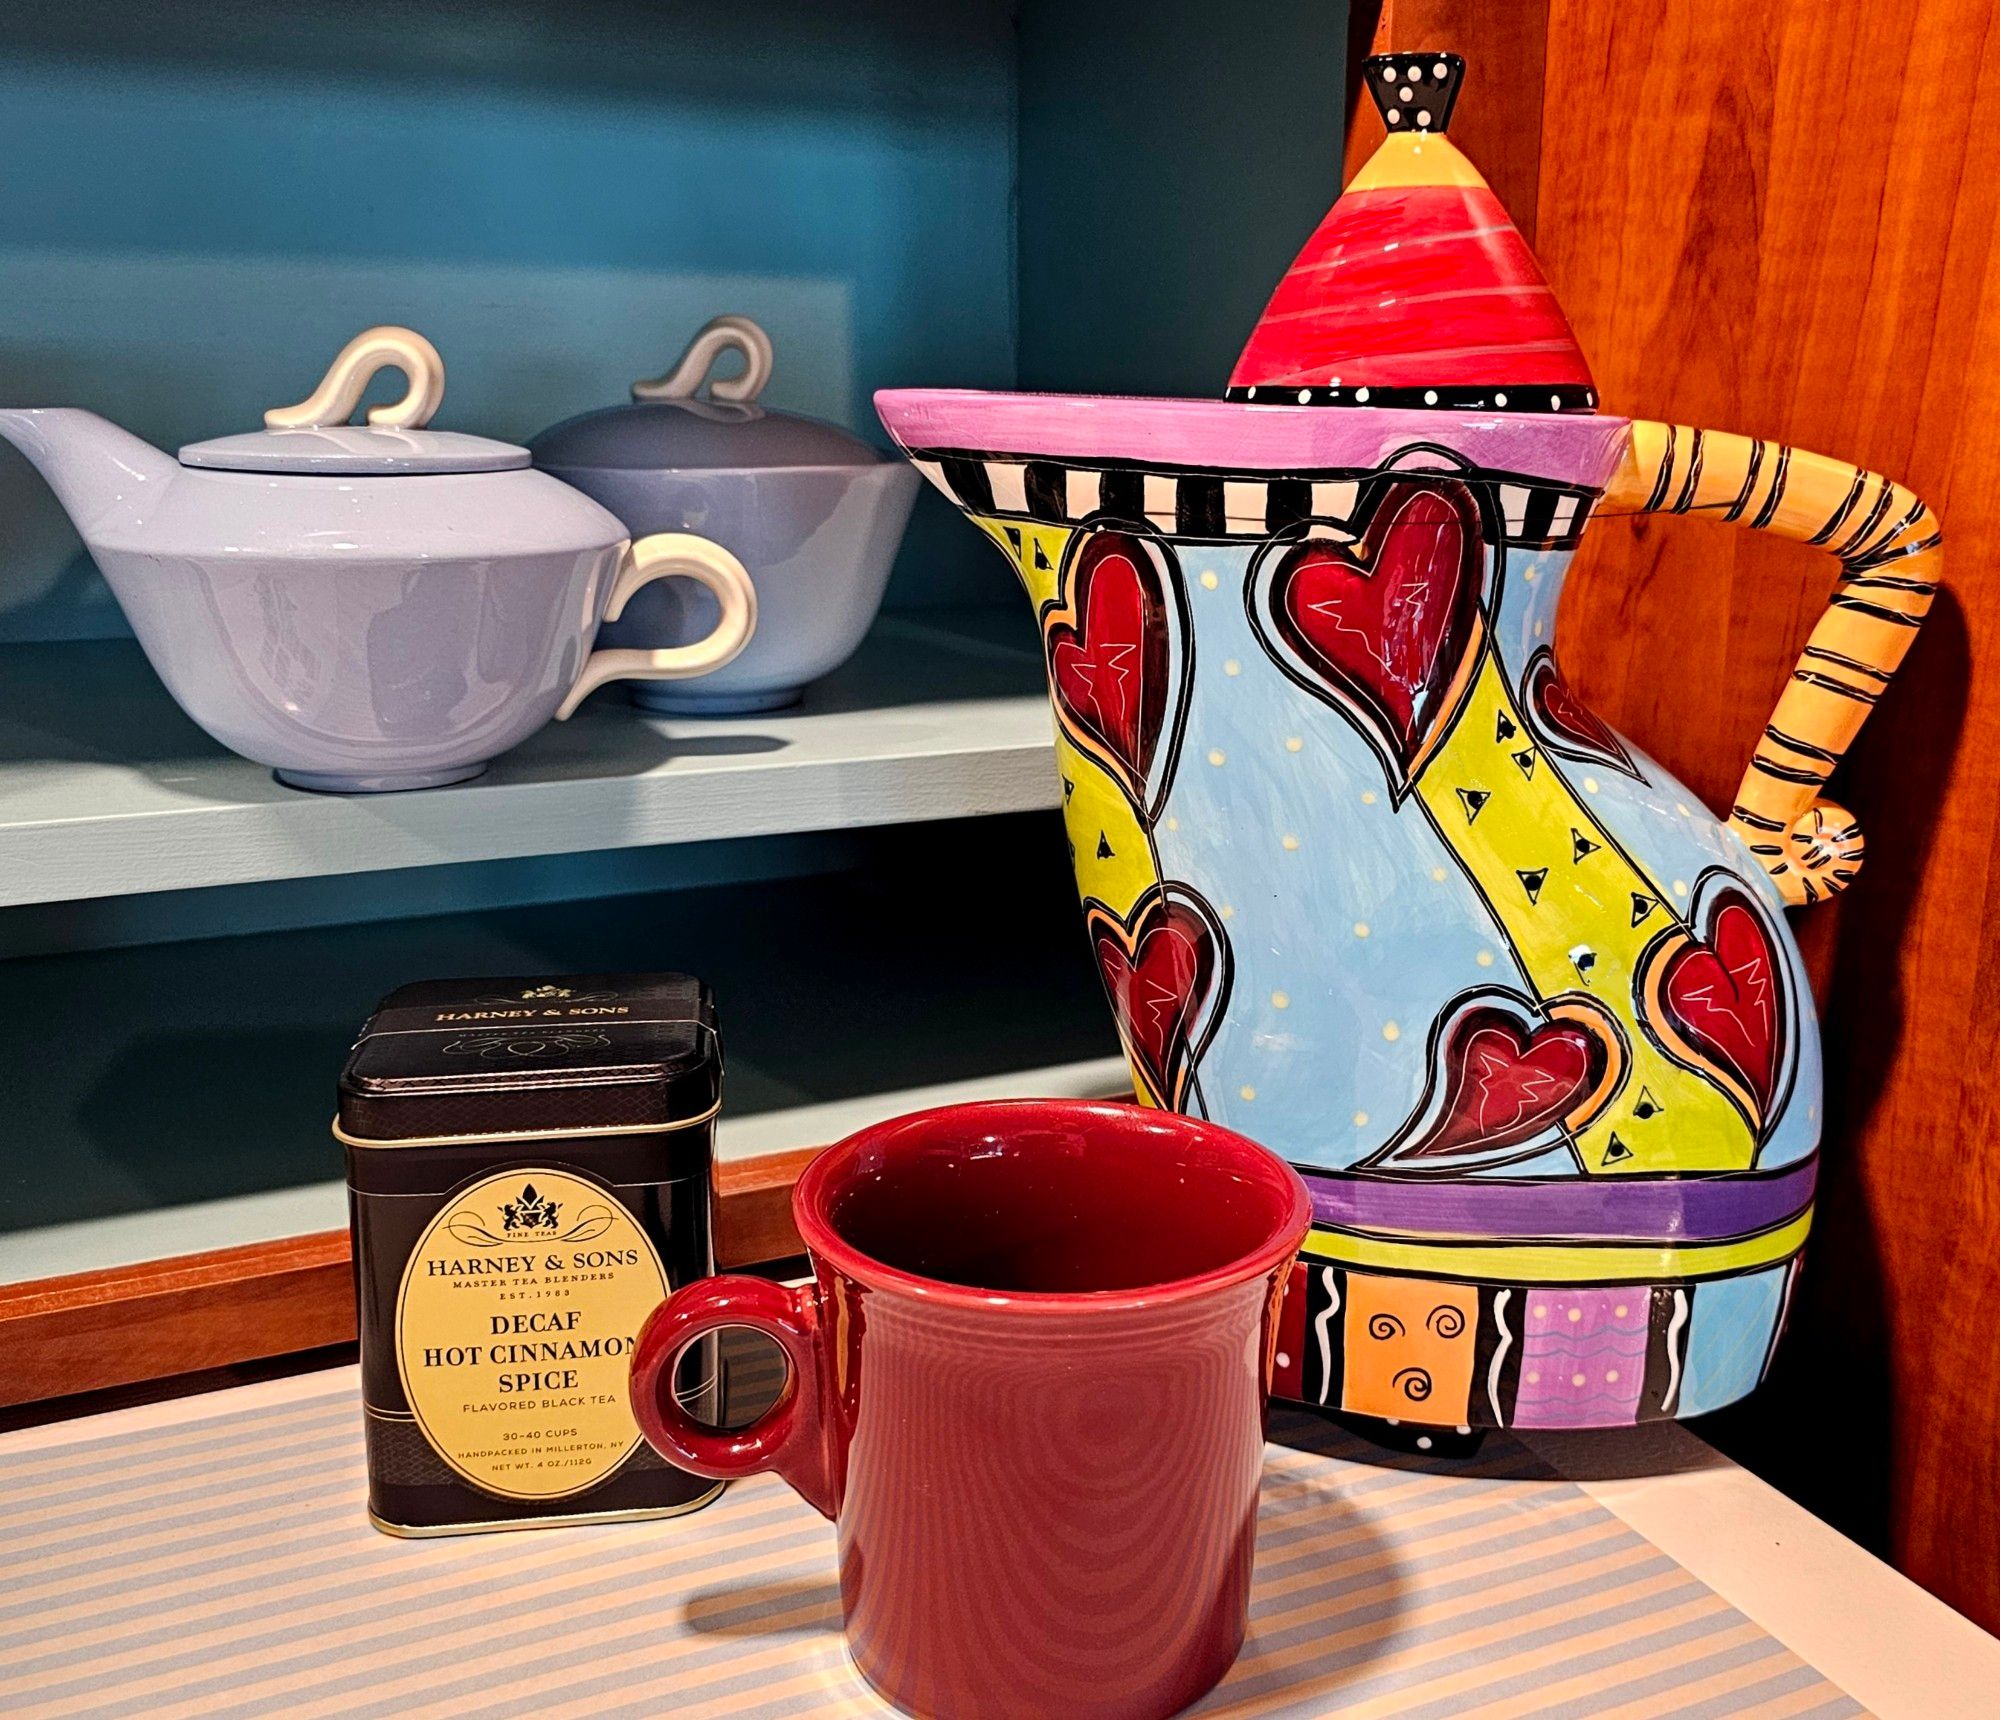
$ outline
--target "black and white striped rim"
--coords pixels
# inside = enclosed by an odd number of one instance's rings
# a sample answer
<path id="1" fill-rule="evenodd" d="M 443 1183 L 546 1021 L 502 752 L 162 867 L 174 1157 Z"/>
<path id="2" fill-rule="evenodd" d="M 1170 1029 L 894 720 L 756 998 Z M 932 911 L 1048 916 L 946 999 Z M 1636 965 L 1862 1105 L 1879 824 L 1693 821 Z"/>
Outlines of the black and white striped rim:
<path id="1" fill-rule="evenodd" d="M 1263 473 L 1098 466 L 941 450 L 910 450 L 907 457 L 928 478 L 974 515 L 1075 525 L 1100 516 L 1150 522 L 1157 530 L 1190 539 L 1263 541 L 1275 533 L 1304 524 L 1349 529 L 1363 480 L 1381 473 L 1345 471 L 1276 477 Z M 1595 493 L 1589 489 L 1500 474 L 1465 472 L 1446 474 L 1496 486 L 1507 547 L 1570 548 L 1583 531 Z"/>

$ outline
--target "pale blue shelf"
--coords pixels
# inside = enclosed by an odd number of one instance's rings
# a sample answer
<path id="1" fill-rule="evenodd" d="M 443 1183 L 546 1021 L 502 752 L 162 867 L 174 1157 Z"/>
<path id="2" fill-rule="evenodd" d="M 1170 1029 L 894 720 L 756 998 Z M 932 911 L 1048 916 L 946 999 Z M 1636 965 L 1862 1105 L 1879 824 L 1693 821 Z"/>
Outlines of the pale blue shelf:
<path id="1" fill-rule="evenodd" d="M 416 867 L 835 830 L 1055 807 L 1060 793 L 1030 614 L 1022 604 L 1002 610 L 929 610 L 883 616 L 853 660 L 789 711 L 729 719 L 644 717 L 610 688 L 568 723 L 551 725 L 471 784 L 388 796 L 325 797 L 286 788 L 208 739 L 176 707 L 130 641 L 83 641 L 0 648 L 0 907 Z"/>

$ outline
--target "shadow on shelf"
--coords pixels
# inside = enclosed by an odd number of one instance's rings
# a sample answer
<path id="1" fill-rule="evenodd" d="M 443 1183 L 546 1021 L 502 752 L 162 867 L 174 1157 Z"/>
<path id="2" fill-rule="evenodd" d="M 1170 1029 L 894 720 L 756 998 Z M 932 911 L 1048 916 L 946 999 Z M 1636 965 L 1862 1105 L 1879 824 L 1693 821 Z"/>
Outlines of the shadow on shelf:
<path id="1" fill-rule="evenodd" d="M 12 766 L 79 764 L 127 766 L 144 774 L 158 787 L 204 805 L 218 797 L 217 767 L 227 772 L 227 794 L 235 801 L 266 804 L 321 799 L 344 800 L 389 816 L 409 795 L 320 796 L 279 783 L 261 766 L 234 757 L 182 712 L 133 641 L 93 641 L 0 647 L 0 772 Z M 722 758 L 759 755 L 784 749 L 783 737 L 740 730 L 703 732 L 693 725 L 664 728 L 611 701 L 623 697 L 614 689 L 600 695 L 570 724 L 552 724 L 469 784 L 641 776 L 678 757 Z"/>
<path id="2" fill-rule="evenodd" d="M 107 640 L 48 646 L 0 646 L 0 767 L 44 763 L 123 763 L 140 767 L 169 766 L 223 752 L 173 701 L 134 640 Z"/>

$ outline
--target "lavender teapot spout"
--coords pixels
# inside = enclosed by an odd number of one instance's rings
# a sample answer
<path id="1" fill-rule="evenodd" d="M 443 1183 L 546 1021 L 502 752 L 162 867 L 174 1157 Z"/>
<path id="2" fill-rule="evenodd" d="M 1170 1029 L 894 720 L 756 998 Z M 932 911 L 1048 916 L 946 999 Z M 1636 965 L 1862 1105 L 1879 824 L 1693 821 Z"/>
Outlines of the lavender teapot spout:
<path id="1" fill-rule="evenodd" d="M 430 787 L 468 779 L 609 679 L 687 679 L 724 666 L 747 645 L 756 624 L 756 594 L 744 566 L 727 549 L 693 533 L 659 533 L 632 543 L 618 519 L 574 489 L 532 468 L 525 448 L 427 426 L 444 393 L 444 365 L 430 341 L 408 329 L 381 326 L 355 337 L 306 401 L 266 413 L 264 430 L 191 444 L 171 457 L 95 414 L 70 408 L 0 409 L 0 434 L 35 464 L 69 514 L 170 694 L 213 738 L 299 788 L 354 792 Z M 669 650 L 591 650 L 595 634 L 642 586 L 666 577 L 693 578 L 716 595 L 722 617 L 707 638 Z M 403 397 L 348 423 L 375 372 L 393 365 L 409 379 Z"/>

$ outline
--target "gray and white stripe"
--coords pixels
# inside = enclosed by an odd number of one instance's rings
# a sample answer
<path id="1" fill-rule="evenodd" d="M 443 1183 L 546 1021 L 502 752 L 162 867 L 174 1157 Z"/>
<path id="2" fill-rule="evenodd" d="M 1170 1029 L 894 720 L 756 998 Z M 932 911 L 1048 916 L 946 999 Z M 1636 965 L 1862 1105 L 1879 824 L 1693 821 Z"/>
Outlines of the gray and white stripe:
<path id="1" fill-rule="evenodd" d="M 312 1396 L 262 1405 L 255 1385 L 220 1396 L 211 1417 L 14 1453 L 0 1440 L 0 1543 L 11 1555 L 0 1585 L 0 1707 L 11 1716 L 177 1717 L 330 1716 L 872 1716 L 891 1714 L 859 1684 L 842 1651 L 832 1529 L 770 1476 L 737 1485 L 710 1509 L 672 1521 L 433 1541 L 391 1541 L 365 1523 L 358 1395 L 353 1370 L 338 1371 Z M 1377 1452 L 1308 1412 L 1279 1412 L 1267 1462 L 1249 1645 L 1202 1713 L 1252 1716 L 1529 1714 L 1859 1715 L 1860 1707 L 1618 1519 L 1505 1436 L 1492 1436 L 1476 1459 L 1451 1465 Z M 735 1359 L 734 1396 L 768 1400 L 782 1376 L 769 1357 Z"/>

